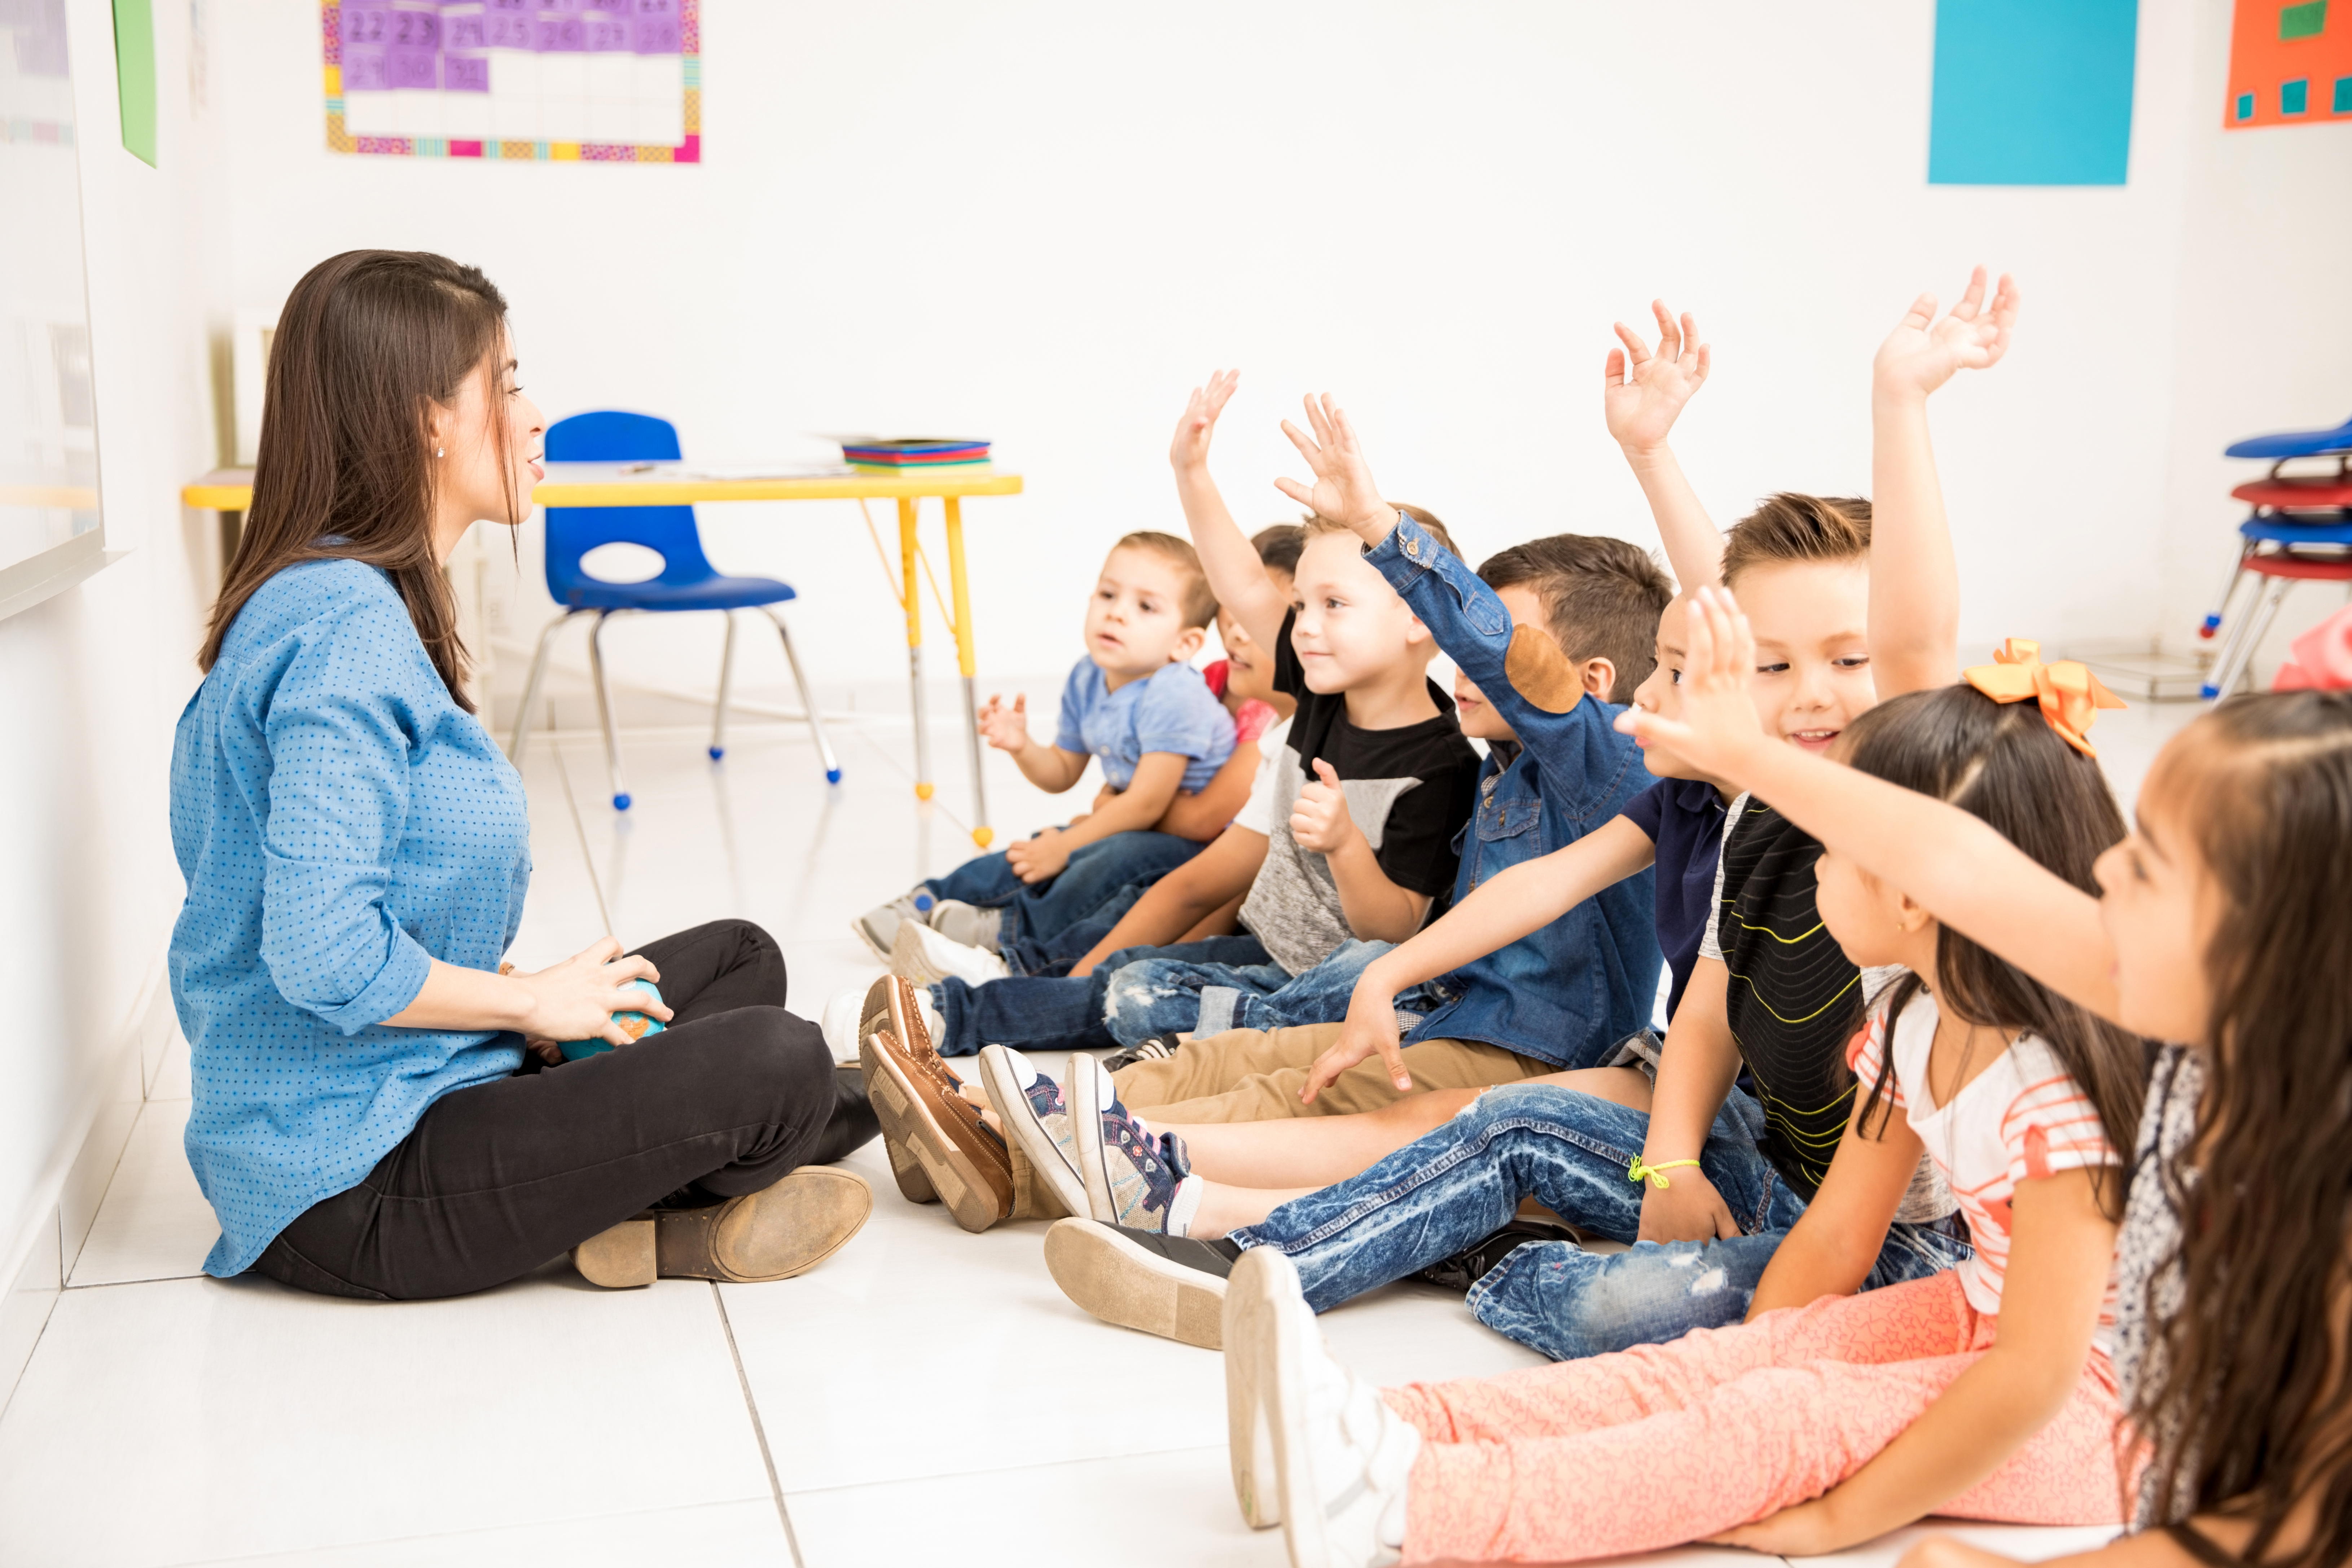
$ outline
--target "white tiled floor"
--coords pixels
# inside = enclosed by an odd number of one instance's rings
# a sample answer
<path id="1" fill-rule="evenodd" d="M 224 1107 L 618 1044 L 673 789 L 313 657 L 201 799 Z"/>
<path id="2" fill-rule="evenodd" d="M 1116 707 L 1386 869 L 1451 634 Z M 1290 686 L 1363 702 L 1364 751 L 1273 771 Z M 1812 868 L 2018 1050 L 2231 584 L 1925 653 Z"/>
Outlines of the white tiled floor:
<path id="1" fill-rule="evenodd" d="M 1039 1262 L 1042 1225 L 964 1236 L 941 1210 L 900 1202 L 876 1144 L 850 1162 L 877 1189 L 875 1216 L 853 1246 L 803 1279 L 754 1288 L 665 1282 L 645 1292 L 596 1292 L 560 1265 L 477 1298 L 392 1307 L 301 1296 L 255 1278 L 222 1284 L 198 1272 L 216 1231 L 179 1150 L 187 1086 L 184 1047 L 163 1068 L 27 1369 L 0 1420 L 0 1562 L 34 1568 L 266 1562 L 367 1568 L 425 1563 L 704 1564 L 1096 1563 L 1139 1550 L 1159 1565 L 1280 1563 L 1279 1534 L 1251 1534 L 1233 1510 L 1223 1443 L 1221 1364 L 1213 1355 L 1102 1325 L 1062 1299 Z M 910 733 L 881 725 L 835 733 L 847 778 L 828 790 L 803 731 L 742 727 L 722 768 L 688 733 L 628 737 L 632 812 L 611 812 L 594 737 L 537 738 L 523 767 L 533 805 L 535 879 L 515 960 L 535 967 L 613 931 L 632 944 L 719 915 L 758 920 L 785 944 L 798 1011 L 879 971 L 845 927 L 849 916 L 966 854 L 961 735 L 940 726 L 937 800 L 913 800 Z M 1339 1353 L 1382 1382 L 1496 1373 L 1537 1359 L 1471 1321 L 1456 1298 L 1409 1284 L 1350 1303 L 1324 1320 Z M 2123 794 L 2189 710 L 2105 715 L 2098 731 Z M 992 754 L 989 785 L 1000 840 L 1055 818 L 1056 805 Z M 1981 1544 L 2035 1557 L 2082 1548 L 2086 1532 L 1960 1528 Z M 1822 1562 L 1889 1568 L 1916 1531 Z M 1754 1556 L 1701 1549 L 1644 1560 L 1661 1568 L 1756 1563 Z"/>

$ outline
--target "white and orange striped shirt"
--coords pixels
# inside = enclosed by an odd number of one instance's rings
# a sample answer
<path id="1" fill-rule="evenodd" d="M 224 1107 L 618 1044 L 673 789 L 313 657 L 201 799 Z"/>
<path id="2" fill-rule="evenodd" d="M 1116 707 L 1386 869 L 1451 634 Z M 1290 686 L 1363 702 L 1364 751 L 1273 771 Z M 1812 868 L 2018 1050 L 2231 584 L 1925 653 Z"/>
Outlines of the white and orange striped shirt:
<path id="1" fill-rule="evenodd" d="M 1969 1226 L 1975 1256 L 1957 1268 L 1969 1301 L 1980 1313 L 1999 1314 L 2011 1245 L 2011 1203 L 2018 1183 L 2065 1171 L 2121 1164 L 2105 1134 L 2095 1105 L 2041 1037 L 2023 1034 L 1945 1107 L 1935 1107 L 1928 1087 L 1928 1066 L 1938 1011 L 1932 996 L 1917 992 L 1895 1027 L 1894 1078 L 1885 1089 L 1944 1175 Z M 1885 1016 L 1875 1012 L 1853 1046 L 1851 1064 L 1865 1096 L 1883 1071 Z M 2111 1269 L 2095 1342 L 2103 1352 L 2111 1352 L 2116 1288 Z"/>

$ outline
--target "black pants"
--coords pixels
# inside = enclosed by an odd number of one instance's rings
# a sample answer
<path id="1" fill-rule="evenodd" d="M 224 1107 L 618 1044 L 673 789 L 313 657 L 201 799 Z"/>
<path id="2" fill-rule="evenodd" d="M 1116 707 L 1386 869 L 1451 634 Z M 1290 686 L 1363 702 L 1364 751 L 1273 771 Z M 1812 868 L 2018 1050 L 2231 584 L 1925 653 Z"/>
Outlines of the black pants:
<path id="1" fill-rule="evenodd" d="M 542 1070 L 530 1056 L 522 1072 L 441 1096 L 358 1186 L 313 1205 L 276 1237 L 253 1268 L 301 1290 L 380 1300 L 436 1299 L 486 1289 L 530 1271 L 598 1232 L 657 1203 L 709 1203 L 764 1189 L 800 1165 L 836 1160 L 872 1135 L 876 1126 L 856 1073 L 837 1072 L 817 1026 L 785 1011 L 786 969 L 777 943 L 755 924 L 715 921 L 640 948 L 660 972 L 659 989 L 676 1016 L 665 1031 L 634 1045 Z"/>

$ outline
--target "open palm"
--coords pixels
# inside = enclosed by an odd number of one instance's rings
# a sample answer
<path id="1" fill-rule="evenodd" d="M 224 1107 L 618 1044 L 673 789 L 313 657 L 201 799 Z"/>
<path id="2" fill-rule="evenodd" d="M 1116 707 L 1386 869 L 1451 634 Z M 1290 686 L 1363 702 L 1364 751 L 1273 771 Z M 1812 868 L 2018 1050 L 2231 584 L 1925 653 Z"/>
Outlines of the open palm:
<path id="1" fill-rule="evenodd" d="M 1879 389 L 1925 395 L 1937 389 L 1960 369 L 1987 369 L 2005 356 L 2022 296 L 2009 274 L 2001 275 L 1990 307 L 1985 302 L 1987 269 L 1978 266 L 1960 300 L 1940 320 L 1936 319 L 1937 297 L 1923 292 L 1878 350 L 1873 368 Z"/>
<path id="2" fill-rule="evenodd" d="M 1192 391 L 1171 443 L 1171 462 L 1179 471 L 1205 467 L 1215 424 L 1237 385 L 1238 370 L 1213 372 L 1205 384 Z"/>
<path id="3" fill-rule="evenodd" d="M 1306 397 L 1305 407 L 1312 436 L 1285 419 L 1280 426 L 1316 476 L 1311 487 L 1284 477 L 1274 481 L 1282 493 L 1307 506 L 1315 514 L 1361 531 L 1369 524 L 1384 528 L 1394 521 L 1374 483 L 1355 433 L 1346 415 L 1328 395 Z"/>
<path id="4" fill-rule="evenodd" d="M 1664 443 L 1685 405 L 1705 382 L 1711 367 L 1711 347 L 1698 340 L 1694 316 L 1686 312 L 1677 320 L 1660 300 L 1652 302 L 1661 335 L 1654 353 L 1639 334 L 1620 321 L 1613 328 L 1622 346 L 1610 351 L 1604 369 L 1604 414 L 1610 435 L 1629 450 L 1647 450 Z"/>

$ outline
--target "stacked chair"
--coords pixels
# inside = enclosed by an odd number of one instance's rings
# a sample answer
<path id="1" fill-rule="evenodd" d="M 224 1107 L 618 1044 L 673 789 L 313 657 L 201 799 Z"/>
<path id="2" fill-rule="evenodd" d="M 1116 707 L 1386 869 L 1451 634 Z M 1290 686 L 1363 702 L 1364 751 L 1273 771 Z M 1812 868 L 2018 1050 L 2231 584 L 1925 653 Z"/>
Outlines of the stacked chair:
<path id="1" fill-rule="evenodd" d="M 2272 459 L 2268 477 L 2235 488 L 2232 498 L 2250 503 L 2253 510 L 2240 526 L 2242 551 L 2217 608 L 2206 616 L 2199 633 L 2206 639 L 2221 637 L 2221 647 L 2201 694 L 2210 700 L 2229 692 L 2242 679 L 2288 591 L 2299 581 L 2352 582 L 2352 419 L 2333 429 L 2266 436 L 2236 443 L 2226 449 L 2227 457 Z M 2289 460 L 2333 458 L 2333 472 L 2283 473 Z M 2232 608 L 2248 576 L 2262 580 L 2241 608 Z"/>

